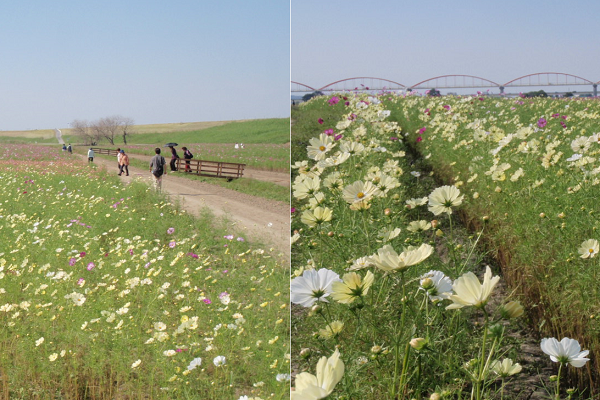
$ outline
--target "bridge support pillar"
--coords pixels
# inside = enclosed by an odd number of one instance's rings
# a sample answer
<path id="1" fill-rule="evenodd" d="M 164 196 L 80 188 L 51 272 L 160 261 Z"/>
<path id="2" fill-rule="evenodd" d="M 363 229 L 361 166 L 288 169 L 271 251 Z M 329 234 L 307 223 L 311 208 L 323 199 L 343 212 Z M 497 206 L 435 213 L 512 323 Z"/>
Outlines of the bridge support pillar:
<path id="1" fill-rule="evenodd" d="M 596 97 L 597 97 L 597 86 L 598 86 L 597 84 L 593 84 L 593 96 Z"/>
<path id="2" fill-rule="evenodd" d="M 500 86 L 499 88 L 500 90 L 500 94 L 504 94 L 504 86 Z"/>

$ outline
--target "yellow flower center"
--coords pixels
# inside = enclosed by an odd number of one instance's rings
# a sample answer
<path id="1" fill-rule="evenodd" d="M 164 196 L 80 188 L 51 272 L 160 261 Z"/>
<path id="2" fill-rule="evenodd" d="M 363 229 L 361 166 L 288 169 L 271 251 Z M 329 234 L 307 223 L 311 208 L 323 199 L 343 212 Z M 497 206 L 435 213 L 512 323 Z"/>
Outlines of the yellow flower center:
<path id="1" fill-rule="evenodd" d="M 326 147 L 325 146 L 321 146 L 319 147 L 320 151 L 325 151 Z"/>
<path id="2" fill-rule="evenodd" d="M 357 195 L 358 198 L 361 199 L 366 196 L 365 195 L 363 192 L 359 192 Z"/>
<path id="3" fill-rule="evenodd" d="M 592 248 L 590 248 L 589 251 L 589 253 L 594 253 L 594 249 Z"/>

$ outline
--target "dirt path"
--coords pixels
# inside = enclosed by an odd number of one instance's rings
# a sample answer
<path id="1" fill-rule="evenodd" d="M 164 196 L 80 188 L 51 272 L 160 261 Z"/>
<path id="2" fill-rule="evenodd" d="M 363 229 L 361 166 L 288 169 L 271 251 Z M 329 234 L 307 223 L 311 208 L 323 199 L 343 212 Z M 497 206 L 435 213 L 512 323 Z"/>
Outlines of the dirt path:
<path id="1" fill-rule="evenodd" d="M 281 259 L 288 264 L 290 260 L 290 211 L 289 204 L 265 199 L 248 195 L 217 186 L 177 176 L 179 173 L 168 173 L 163 179 L 163 192 L 171 196 L 172 201 L 180 201 L 185 211 L 197 216 L 205 206 L 217 217 L 224 216 L 238 229 L 244 234 L 247 241 L 261 243 L 265 246 L 265 251 L 271 247 L 275 249 L 275 254 L 281 254 Z M 151 185 L 152 179 L 149 171 L 130 166 L 130 176 L 123 175 L 120 177 L 126 184 L 135 178 Z M 96 156 L 94 163 L 99 166 L 103 166 L 111 173 L 118 174 L 116 158 L 114 161 Z M 276 176 L 272 179 L 283 179 Z M 286 183 L 289 187 L 289 176 Z M 81 156 L 86 161 L 87 157 Z"/>

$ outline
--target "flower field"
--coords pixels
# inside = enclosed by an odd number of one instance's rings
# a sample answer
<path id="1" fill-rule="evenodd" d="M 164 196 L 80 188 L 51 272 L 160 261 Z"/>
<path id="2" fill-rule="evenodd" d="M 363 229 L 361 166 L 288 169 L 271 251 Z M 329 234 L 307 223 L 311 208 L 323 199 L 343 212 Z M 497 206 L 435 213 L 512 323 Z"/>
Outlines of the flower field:
<path id="1" fill-rule="evenodd" d="M 244 239 L 208 214 L 199 220 L 187 215 L 142 184 L 134 182 L 125 187 L 113 176 L 86 164 L 70 159 L 57 148 L 6 146 L 0 161 L 0 175 L 4 183 L 0 206 L 0 229 L 5 239 L 0 246 L 0 316 L 3 326 L 0 336 L 0 392 L 2 397 L 14 399 L 77 398 L 95 399 L 136 398 L 176 399 L 181 398 L 289 398 L 289 325 L 288 270 L 265 250 L 249 247 Z"/>
<path id="2" fill-rule="evenodd" d="M 600 106 L 596 100 L 528 99 L 502 99 L 479 96 L 433 98 L 387 94 L 372 96 L 343 93 L 312 99 L 293 112 L 292 161 L 293 173 L 292 322 L 292 371 L 295 376 L 293 398 L 373 398 L 528 398 L 535 389 L 545 392 L 548 397 L 595 398 L 597 387 L 598 316 L 599 295 L 595 284 L 598 267 L 598 204 L 594 196 L 600 170 L 599 116 Z M 518 343 L 507 333 L 523 324 L 526 318 L 540 333 L 540 349 L 556 367 L 554 378 L 540 376 L 533 388 L 518 384 L 519 374 L 536 375 L 539 365 L 519 365 Z M 490 256 L 502 269 L 502 278 L 486 265 Z M 500 279 L 510 284 L 508 295 L 497 296 Z M 466 225 L 471 233 L 460 232 L 459 223 Z"/>

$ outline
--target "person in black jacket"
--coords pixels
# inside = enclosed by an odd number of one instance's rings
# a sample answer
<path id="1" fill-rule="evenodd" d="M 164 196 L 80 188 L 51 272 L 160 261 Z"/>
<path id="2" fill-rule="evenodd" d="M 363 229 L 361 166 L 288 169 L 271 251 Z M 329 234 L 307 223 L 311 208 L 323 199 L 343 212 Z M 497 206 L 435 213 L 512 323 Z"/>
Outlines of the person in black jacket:
<path id="1" fill-rule="evenodd" d="M 177 164 L 177 159 L 179 159 L 180 158 L 177 153 L 174 146 L 169 146 L 171 150 L 172 155 L 170 165 L 171 171 L 177 171 L 176 162 Z"/>

